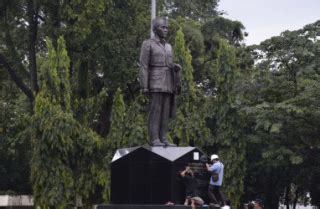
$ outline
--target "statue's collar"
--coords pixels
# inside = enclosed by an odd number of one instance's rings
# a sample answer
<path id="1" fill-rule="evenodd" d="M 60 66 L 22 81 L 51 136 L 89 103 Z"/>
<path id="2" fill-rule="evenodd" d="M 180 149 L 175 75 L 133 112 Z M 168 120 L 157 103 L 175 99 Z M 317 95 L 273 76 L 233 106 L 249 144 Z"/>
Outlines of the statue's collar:
<path id="1" fill-rule="evenodd" d="M 152 39 L 158 43 L 161 44 L 165 44 L 166 42 L 166 40 L 164 39 L 161 40 L 158 36 L 154 36 Z"/>

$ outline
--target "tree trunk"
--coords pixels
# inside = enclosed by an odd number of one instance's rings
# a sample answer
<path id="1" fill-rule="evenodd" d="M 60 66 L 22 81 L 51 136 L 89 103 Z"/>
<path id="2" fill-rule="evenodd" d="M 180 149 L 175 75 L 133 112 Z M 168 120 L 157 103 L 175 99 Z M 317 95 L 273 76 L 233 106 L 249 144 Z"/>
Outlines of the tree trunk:
<path id="1" fill-rule="evenodd" d="M 34 1 L 32 0 L 28 0 L 27 3 L 27 12 L 29 27 L 29 44 L 28 48 L 29 58 L 29 64 L 30 78 L 31 88 L 34 92 L 38 92 L 39 88 L 38 85 L 37 70 L 36 59 L 36 48 L 37 32 L 38 22 L 37 18 L 38 14 L 38 9 L 36 5 L 34 5 Z"/>
<path id="2" fill-rule="evenodd" d="M 279 194 L 274 191 L 270 191 L 270 193 L 266 195 L 266 199 L 265 206 L 266 209 L 274 209 L 279 208 L 279 200 L 280 194 Z"/>
<path id="3" fill-rule="evenodd" d="M 98 134 L 104 137 L 108 135 L 110 129 L 111 123 L 111 118 L 112 108 L 113 102 L 114 92 L 111 92 L 108 96 L 106 100 L 103 104 L 99 117 L 98 125 L 97 126 L 97 130 L 96 130 Z"/>
<path id="4" fill-rule="evenodd" d="M 295 197 L 293 201 L 293 209 L 295 209 L 298 201 L 299 192 L 299 188 L 297 188 L 295 192 Z"/>
<path id="5" fill-rule="evenodd" d="M 78 89 L 79 97 L 83 99 L 86 99 L 88 96 L 89 90 L 88 92 L 89 84 L 89 71 L 88 62 L 84 57 L 82 61 L 81 59 L 81 63 L 79 67 L 78 74 Z"/>
<path id="6" fill-rule="evenodd" d="M 290 186 L 287 186 L 285 190 L 285 201 L 286 209 L 290 209 L 290 200 L 289 196 L 290 192 Z"/>
<path id="7" fill-rule="evenodd" d="M 33 92 L 32 91 L 23 81 L 21 77 L 27 76 L 28 74 L 27 70 L 24 67 L 21 61 L 17 51 L 15 48 L 10 32 L 10 26 L 5 17 L 5 40 L 8 51 L 9 57 L 7 57 L 3 54 L 0 53 L 0 64 L 7 70 L 10 77 L 27 97 L 29 98 L 31 104 L 33 104 L 34 98 Z"/>
<path id="8" fill-rule="evenodd" d="M 60 10 L 61 4 L 60 6 L 60 1 L 53 1 L 49 2 L 52 3 L 52 10 L 50 15 L 49 13 L 49 21 L 51 22 L 52 26 L 50 30 L 51 31 L 48 31 L 50 35 L 48 36 L 51 38 L 54 48 L 57 48 L 57 41 L 60 35 L 61 20 L 60 15 Z"/>

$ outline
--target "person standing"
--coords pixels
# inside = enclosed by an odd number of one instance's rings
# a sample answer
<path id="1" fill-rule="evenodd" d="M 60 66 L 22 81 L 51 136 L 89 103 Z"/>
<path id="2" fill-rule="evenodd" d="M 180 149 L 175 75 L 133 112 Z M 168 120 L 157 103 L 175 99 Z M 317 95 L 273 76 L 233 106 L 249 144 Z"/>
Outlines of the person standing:
<path id="1" fill-rule="evenodd" d="M 173 54 L 171 45 L 164 40 L 167 38 L 168 28 L 167 20 L 161 17 L 157 17 L 152 21 L 154 37 L 144 41 L 141 48 L 139 78 L 141 91 L 149 97 L 148 124 L 148 133 L 151 146 L 177 146 L 174 144 L 169 143 L 166 138 L 166 134 L 168 127 L 169 119 L 174 117 L 175 112 L 175 95 L 180 92 L 180 74 L 181 66 L 177 64 L 173 63 Z"/>
<path id="2" fill-rule="evenodd" d="M 210 184 L 209 182 L 208 193 L 209 199 L 211 200 L 214 205 L 215 206 L 219 207 L 224 205 L 224 200 L 222 195 L 220 189 L 222 185 L 224 173 L 224 167 L 223 163 L 219 160 L 219 156 L 215 154 L 213 154 L 210 159 L 211 159 L 212 164 L 206 164 L 207 170 L 211 173 Z"/>

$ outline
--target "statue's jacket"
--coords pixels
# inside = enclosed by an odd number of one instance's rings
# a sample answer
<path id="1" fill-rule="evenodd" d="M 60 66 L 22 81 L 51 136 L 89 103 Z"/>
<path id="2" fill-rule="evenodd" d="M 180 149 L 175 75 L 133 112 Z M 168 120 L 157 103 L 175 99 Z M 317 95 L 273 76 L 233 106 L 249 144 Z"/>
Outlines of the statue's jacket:
<path id="1" fill-rule="evenodd" d="M 145 40 L 142 45 L 140 56 L 140 69 L 139 73 L 140 85 L 143 90 L 147 90 L 149 92 L 161 92 L 174 93 L 174 84 L 172 71 L 173 67 L 173 54 L 171 45 L 168 43 L 162 44 L 159 39 L 155 37 L 151 39 Z"/>

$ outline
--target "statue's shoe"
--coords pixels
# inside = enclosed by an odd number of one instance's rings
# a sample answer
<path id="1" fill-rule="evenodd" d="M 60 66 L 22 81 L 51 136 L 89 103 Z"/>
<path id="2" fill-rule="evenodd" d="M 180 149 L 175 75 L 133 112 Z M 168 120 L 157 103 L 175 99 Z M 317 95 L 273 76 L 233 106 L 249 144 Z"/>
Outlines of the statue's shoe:
<path id="1" fill-rule="evenodd" d="M 165 144 L 163 143 L 158 139 L 154 140 L 149 144 L 152 146 L 165 146 Z"/>
<path id="2" fill-rule="evenodd" d="M 163 146 L 176 147 L 177 145 L 173 143 L 170 143 L 167 139 L 163 139 L 161 142 L 165 145 Z"/>

